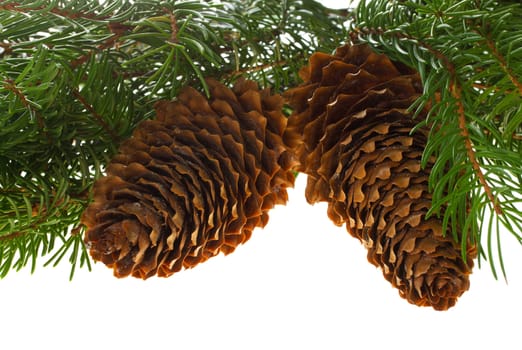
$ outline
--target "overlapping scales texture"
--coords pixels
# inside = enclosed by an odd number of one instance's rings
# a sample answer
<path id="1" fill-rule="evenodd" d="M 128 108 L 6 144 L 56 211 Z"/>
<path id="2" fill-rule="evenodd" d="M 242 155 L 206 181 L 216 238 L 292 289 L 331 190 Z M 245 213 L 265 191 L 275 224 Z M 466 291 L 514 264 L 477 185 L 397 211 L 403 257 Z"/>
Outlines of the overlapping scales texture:
<path id="1" fill-rule="evenodd" d="M 119 152 L 108 165 L 107 174 L 94 184 L 94 200 L 85 211 L 82 220 L 87 227 L 85 239 L 93 258 L 113 268 L 115 276 L 122 277 L 130 275 L 144 279 L 154 275 L 168 276 L 184 268 L 192 267 L 221 252 L 227 254 L 249 239 L 254 228 L 266 226 L 269 210 L 277 204 L 285 204 L 287 200 L 287 188 L 293 186 L 294 178 L 292 171 L 294 161 L 282 139 L 287 120 L 282 113 L 283 99 L 278 95 L 271 95 L 269 90 L 260 91 L 253 81 L 239 80 L 232 90 L 214 80 L 207 80 L 211 95 L 209 100 L 190 87 L 184 88 L 175 102 L 163 101 L 156 104 L 157 119 L 144 122 L 137 127 L 132 137 L 121 145 Z"/>
<path id="2" fill-rule="evenodd" d="M 411 134 L 412 128 L 418 123 L 407 110 L 423 91 L 419 76 L 412 70 L 401 64 L 391 62 L 387 57 L 375 53 L 366 45 L 348 45 L 338 48 L 334 56 L 317 52 L 310 59 L 309 65 L 300 71 L 305 83 L 285 93 L 294 112 L 289 119 L 285 140 L 294 149 L 300 162 L 299 169 L 309 175 L 305 196 L 310 203 L 322 201 L 328 202 L 328 215 L 336 225 L 346 224 L 348 231 L 363 242 L 368 250 L 368 260 L 381 268 L 386 279 L 399 289 L 401 295 L 413 304 L 444 310 L 454 305 L 458 297 L 469 288 L 469 279 L 475 254 L 473 247 L 463 256 L 461 249 L 454 241 L 450 232 L 443 235 L 441 221 L 433 216 L 427 220 L 425 216 L 431 205 L 431 197 L 428 188 L 428 178 L 433 159 L 425 169 L 421 169 L 421 158 L 427 139 L 427 131 L 422 128 Z"/>

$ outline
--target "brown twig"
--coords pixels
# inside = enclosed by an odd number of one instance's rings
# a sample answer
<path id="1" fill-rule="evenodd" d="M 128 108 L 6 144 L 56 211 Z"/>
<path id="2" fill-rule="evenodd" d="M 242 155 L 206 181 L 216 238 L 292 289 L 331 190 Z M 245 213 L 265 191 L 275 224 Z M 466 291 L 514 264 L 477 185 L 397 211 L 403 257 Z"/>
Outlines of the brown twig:
<path id="1" fill-rule="evenodd" d="M 4 42 L 0 42 L 0 48 L 4 49 L 3 50 L 0 54 L 0 57 L 3 57 L 12 53 L 12 45 L 9 43 Z"/>
<path id="2" fill-rule="evenodd" d="M 501 53 L 497 50 L 496 46 L 489 33 L 485 36 L 486 44 L 490 50 L 492 54 L 497 60 L 504 71 L 518 90 L 520 95 L 522 96 L 522 84 L 517 78 L 511 69 L 509 68 L 506 60 Z"/>
<path id="3" fill-rule="evenodd" d="M 44 207 L 42 208 L 38 203 L 34 203 L 32 207 L 32 217 L 40 216 L 36 220 L 29 224 L 25 230 L 19 231 L 15 231 L 5 235 L 0 235 L 0 243 L 6 241 L 7 241 L 30 234 L 42 224 L 52 216 L 48 214 L 48 210 Z M 80 201 L 84 201 L 89 197 L 83 192 L 78 195 L 73 197 L 69 197 L 69 202 L 65 205 L 68 206 L 77 205 Z M 53 204 L 54 207 L 59 206 L 63 204 L 65 200 L 64 198 L 57 198 Z M 77 234 L 81 228 L 77 226 L 70 231 L 71 235 Z"/>
<path id="4" fill-rule="evenodd" d="M 456 79 L 453 79 L 450 86 L 450 90 L 452 95 L 456 100 L 459 123 L 459 127 L 461 131 L 461 135 L 464 139 L 468 157 L 469 158 L 473 168 L 477 175 L 481 184 L 484 189 L 486 194 L 493 205 L 495 212 L 499 215 L 503 214 L 502 210 L 498 204 L 492 192 L 491 188 L 487 182 L 478 162 L 476 159 L 466 122 L 464 105 L 462 102 L 462 92 L 460 86 L 456 83 Z"/>
<path id="5" fill-rule="evenodd" d="M 108 26 L 111 31 L 114 35 L 105 40 L 106 41 L 99 45 L 94 49 L 87 52 L 81 56 L 71 61 L 71 67 L 75 68 L 84 63 L 88 61 L 95 53 L 112 47 L 116 44 L 118 40 L 130 27 L 119 23 L 109 23 Z"/>
<path id="6" fill-rule="evenodd" d="M 97 123 L 101 125 L 104 130 L 110 135 L 112 139 L 118 141 L 119 137 L 105 121 L 101 115 L 97 113 L 93 106 L 83 97 L 79 91 L 75 90 L 72 91 L 73 94 L 84 107 L 85 109 L 91 113 L 97 122 Z"/>
<path id="7" fill-rule="evenodd" d="M 28 232 L 15 231 L 6 235 L 0 235 L 0 242 L 12 240 L 12 239 L 26 235 Z"/>
<path id="8" fill-rule="evenodd" d="M 24 106 L 26 108 L 31 111 L 31 112 L 36 118 L 38 126 L 41 131 L 45 136 L 50 144 L 52 143 L 52 139 L 50 137 L 49 133 L 45 130 L 46 126 L 45 127 L 45 122 L 39 111 L 34 108 L 29 102 L 24 94 L 16 85 L 14 81 L 10 79 L 6 79 L 4 82 L 4 88 L 14 93 Z"/>
<path id="9" fill-rule="evenodd" d="M 473 83 L 472 85 L 473 87 L 481 90 L 485 90 L 492 89 L 496 92 L 500 91 L 500 88 L 477 83 Z M 514 132 L 511 136 L 512 139 L 517 140 L 522 140 L 522 135 L 518 135 Z M 490 133 L 487 129 L 484 129 L 483 132 L 487 135 L 491 134 Z M 512 93 L 512 91 L 510 90 L 506 90 L 505 93 L 508 94 Z"/>
<path id="10" fill-rule="evenodd" d="M 242 75 L 248 73 L 256 72 L 264 70 L 269 68 L 281 66 L 287 64 L 287 60 L 282 60 L 274 62 L 273 62 L 251 67 L 241 70 L 236 70 L 229 73 L 224 76 L 226 79 Z"/>
<path id="11" fill-rule="evenodd" d="M 169 9 L 164 7 L 163 10 L 169 14 L 171 30 L 171 36 L 169 41 L 172 43 L 177 43 L 179 42 L 177 36 L 179 28 L 178 28 L 177 24 L 177 20 L 173 12 Z"/>
<path id="12" fill-rule="evenodd" d="M 42 216 L 37 220 L 28 225 L 29 229 L 22 231 L 18 231 L 12 232 L 6 235 L 0 235 L 0 242 L 10 240 L 30 234 L 32 230 L 45 221 L 46 218 L 45 213 L 46 215 L 46 210 L 45 208 L 41 209 L 40 204 L 36 203 L 32 205 L 32 212 L 31 214 L 33 217 L 41 213 L 45 214 Z M 62 201 L 63 203 L 63 198 Z"/>
<path id="13" fill-rule="evenodd" d="M 481 90 L 485 90 L 492 89 L 496 92 L 502 91 L 501 90 L 501 89 L 495 86 L 490 86 L 478 83 L 473 83 L 472 86 L 477 89 Z M 509 90 L 505 90 L 504 92 L 507 94 L 509 94 L 513 91 Z"/>
<path id="14" fill-rule="evenodd" d="M 511 136 L 511 139 L 519 141 L 522 140 L 522 135 L 516 134 L 518 133 L 513 132 Z M 485 135 L 489 135 L 492 133 L 487 129 L 483 129 L 482 131 Z"/>

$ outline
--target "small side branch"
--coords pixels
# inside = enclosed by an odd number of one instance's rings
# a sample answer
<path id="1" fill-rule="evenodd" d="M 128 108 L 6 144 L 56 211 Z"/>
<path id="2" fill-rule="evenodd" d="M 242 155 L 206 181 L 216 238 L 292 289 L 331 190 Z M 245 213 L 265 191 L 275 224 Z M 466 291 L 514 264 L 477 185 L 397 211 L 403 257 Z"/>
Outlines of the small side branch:
<path id="1" fill-rule="evenodd" d="M 506 60 L 502 54 L 498 50 L 495 44 L 490 35 L 486 35 L 486 44 L 490 50 L 493 56 L 496 58 L 504 72 L 506 73 L 512 82 L 518 90 L 520 95 L 522 96 L 522 81 L 521 83 L 508 65 Z"/>
<path id="2" fill-rule="evenodd" d="M 0 58 L 10 55 L 12 52 L 12 46 L 10 43 L 6 42 L 0 42 L 0 46 L 1 50 L 0 54 Z"/>
<path id="3" fill-rule="evenodd" d="M 462 93 L 460 88 L 454 81 L 450 87 L 452 96 L 456 99 L 459 127 L 461 131 L 461 135 L 464 139 L 466 151 L 473 168 L 476 173 L 481 184 L 488 198 L 493 205 L 494 210 L 498 215 L 502 215 L 503 213 L 494 196 L 491 188 L 487 182 L 485 177 L 475 156 L 475 155 L 466 122 L 465 111 L 462 101 Z"/>
<path id="4" fill-rule="evenodd" d="M 264 64 L 251 67 L 241 70 L 237 70 L 233 71 L 226 75 L 225 76 L 226 78 L 230 78 L 240 76 L 246 73 L 253 73 L 265 70 L 266 69 L 270 69 L 270 68 L 283 66 L 287 64 L 287 60 L 280 60 L 282 61 L 278 61 Z"/>
<path id="5" fill-rule="evenodd" d="M 86 62 L 97 52 L 113 47 L 121 36 L 131 27 L 127 26 L 117 23 L 109 23 L 108 27 L 114 35 L 110 37 L 104 42 L 96 47 L 96 49 L 91 50 L 82 55 L 71 62 L 71 67 L 75 68 L 82 64 Z"/>
<path id="6" fill-rule="evenodd" d="M 170 43 L 177 43 L 179 42 L 177 37 L 179 28 L 178 29 L 177 20 L 173 12 L 167 8 L 163 8 L 164 11 L 168 13 L 170 21 L 171 31 Z"/>
<path id="7" fill-rule="evenodd" d="M 16 85 L 14 81 L 10 79 L 6 79 L 4 82 L 4 88 L 12 92 L 21 102 L 26 109 L 30 110 L 33 115 L 35 116 L 38 126 L 41 131 L 45 136 L 50 144 L 53 143 L 48 133 L 45 129 L 45 122 L 43 118 L 39 112 L 29 103 L 29 101 L 24 94 Z"/>
<path id="8" fill-rule="evenodd" d="M 7 241 L 23 236 L 27 234 L 27 232 L 16 231 L 6 235 L 0 235 L 0 243 Z"/>
<path id="9" fill-rule="evenodd" d="M 119 140 L 119 137 L 105 121 L 101 115 L 97 113 L 93 106 L 81 95 L 79 91 L 75 90 L 72 91 L 73 94 L 84 107 L 87 111 L 91 113 L 91 114 L 99 125 L 101 125 L 104 130 L 110 135 L 112 139 L 117 140 Z"/>

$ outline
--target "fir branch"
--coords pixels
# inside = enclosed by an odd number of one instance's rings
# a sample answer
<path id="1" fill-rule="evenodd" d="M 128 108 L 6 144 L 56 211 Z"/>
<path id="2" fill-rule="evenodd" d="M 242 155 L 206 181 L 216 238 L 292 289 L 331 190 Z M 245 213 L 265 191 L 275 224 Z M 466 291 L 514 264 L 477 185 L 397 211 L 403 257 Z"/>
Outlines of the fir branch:
<path id="1" fill-rule="evenodd" d="M 96 48 L 85 53 L 81 56 L 71 61 L 71 66 L 73 69 L 80 65 L 84 64 L 86 62 L 95 54 L 99 52 L 116 46 L 118 41 L 131 27 L 124 25 L 120 23 L 109 23 L 108 27 L 114 35 L 113 35 L 108 38 L 101 44 L 96 47 Z"/>
<path id="2" fill-rule="evenodd" d="M 486 46 L 487 45 L 493 55 L 498 61 L 503 70 L 508 76 L 511 81 L 517 88 L 520 95 L 522 96 L 522 82 L 518 80 L 518 77 L 516 77 L 511 68 L 509 68 L 505 58 L 503 56 L 497 49 L 495 43 L 492 39 L 490 32 L 485 35 Z"/>
<path id="3" fill-rule="evenodd" d="M 477 160 L 470 137 L 466 118 L 464 105 L 462 101 L 462 92 L 460 87 L 456 82 L 454 67 L 450 66 L 448 69 L 453 78 L 450 86 L 450 90 L 455 100 L 457 107 L 459 126 L 461 130 L 461 135 L 464 140 L 468 158 L 487 196 L 492 204 L 495 211 L 498 215 L 503 215 L 503 211 L 497 202 L 487 181 Z"/>
<path id="4" fill-rule="evenodd" d="M 56 6 L 49 9 L 48 5 L 44 4 L 37 6 L 29 6 L 21 2 L 7 2 L 0 4 L 0 11 L 9 11 L 22 13 L 29 14 L 40 11 L 44 11 L 50 13 L 72 20 L 82 19 L 102 21 L 111 17 L 109 16 L 99 16 L 94 14 L 76 11 L 72 11 L 60 8 Z M 30 5 L 34 5 L 31 2 Z"/>
<path id="5" fill-rule="evenodd" d="M 28 232 L 16 231 L 5 235 L 0 235 L 0 243 L 3 241 L 10 241 L 14 239 L 22 236 L 28 234 Z"/>
<path id="6" fill-rule="evenodd" d="M 256 66 L 252 67 L 246 67 L 245 69 L 235 70 L 230 73 L 223 78 L 228 79 L 233 79 L 240 76 L 244 76 L 245 74 L 258 72 L 276 67 L 284 67 L 289 62 L 286 60 L 280 60 L 282 61 L 277 61 Z"/>
<path id="7" fill-rule="evenodd" d="M 105 120 L 101 115 L 97 113 L 93 106 L 87 102 L 87 101 L 81 94 L 78 90 L 72 90 L 72 93 L 85 108 L 94 118 L 98 124 L 102 126 L 106 133 L 117 143 L 119 142 L 120 138 L 108 124 Z"/>
<path id="8" fill-rule="evenodd" d="M 52 144 L 52 140 L 47 130 L 46 129 L 45 122 L 43 118 L 39 112 L 30 102 L 24 94 L 22 90 L 17 87 L 14 80 L 10 79 L 6 79 L 4 82 L 4 88 L 9 91 L 13 92 L 15 96 L 19 99 L 25 108 L 30 111 L 30 113 L 36 117 L 37 123 L 40 130 L 45 136 L 49 144 Z"/>
<path id="9" fill-rule="evenodd" d="M 171 34 L 169 41 L 172 43 L 177 43 L 179 42 L 178 37 L 177 39 L 179 29 L 178 27 L 176 18 L 173 12 L 169 9 L 164 7 L 163 9 L 168 15 L 170 20 L 170 24 Z"/>

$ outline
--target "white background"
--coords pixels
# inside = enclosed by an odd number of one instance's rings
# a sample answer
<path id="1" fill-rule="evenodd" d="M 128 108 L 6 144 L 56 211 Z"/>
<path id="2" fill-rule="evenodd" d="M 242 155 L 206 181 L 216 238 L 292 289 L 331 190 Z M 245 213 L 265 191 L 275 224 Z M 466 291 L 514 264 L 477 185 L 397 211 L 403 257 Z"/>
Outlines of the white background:
<path id="1" fill-rule="evenodd" d="M 502 280 L 494 281 L 488 266 L 476 270 L 471 278 L 471 288 L 461 298 L 455 307 L 444 313 L 414 306 L 403 300 L 383 277 L 381 271 L 367 262 L 365 248 L 342 228 L 334 226 L 327 217 L 325 204 L 309 205 L 304 200 L 305 176 L 299 176 L 287 206 L 275 207 L 266 228 L 255 231 L 252 239 L 228 256 L 220 255 L 190 270 L 183 271 L 167 279 L 151 278 L 145 281 L 132 278 L 116 279 L 104 265 L 95 263 L 93 272 L 79 270 L 72 282 L 68 281 L 69 266 L 65 263 L 55 268 L 40 268 L 32 275 L 26 270 L 8 275 L 0 284 L 0 347 L 15 345 L 12 349 L 244 349 L 463 349 L 520 349 L 520 317 L 522 310 L 521 248 L 513 243 L 505 257 L 508 268 L 509 286 Z"/>
<path id="2" fill-rule="evenodd" d="M 381 271 L 368 263 L 364 247 L 341 227 L 335 227 L 326 216 L 326 205 L 309 206 L 304 199 L 305 176 L 300 176 L 286 206 L 278 206 L 271 212 L 269 224 L 264 230 L 256 230 L 251 240 L 227 257 L 221 255 L 191 270 L 183 271 L 167 279 L 153 278 L 143 281 L 131 278 L 121 280 L 112 277 L 112 271 L 101 264 L 95 264 L 93 272 L 78 270 L 72 283 L 68 281 L 69 266 L 65 262 L 56 268 L 38 268 L 32 276 L 27 269 L 12 273 L 0 282 L 0 349 L 82 349 L 403 349 L 520 349 L 520 316 L 522 312 L 522 249 L 507 235 L 503 238 L 509 283 L 494 280 L 487 265 L 475 270 L 471 278 L 471 289 L 463 295 L 455 307 L 445 312 L 409 305 L 383 277 Z M 331 6 L 339 6 L 339 1 L 323 1 Z"/>

